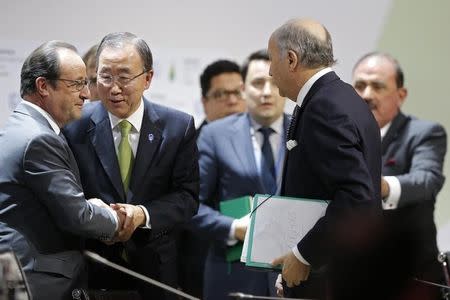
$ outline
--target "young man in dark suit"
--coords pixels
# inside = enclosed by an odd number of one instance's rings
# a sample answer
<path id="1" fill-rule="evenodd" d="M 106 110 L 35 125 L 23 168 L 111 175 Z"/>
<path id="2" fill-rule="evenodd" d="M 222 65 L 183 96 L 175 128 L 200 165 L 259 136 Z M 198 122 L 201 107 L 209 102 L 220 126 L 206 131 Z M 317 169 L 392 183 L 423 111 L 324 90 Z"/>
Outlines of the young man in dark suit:
<path id="1" fill-rule="evenodd" d="M 244 87 L 237 95 L 247 102 L 248 113 L 235 114 L 212 122 L 203 128 L 198 140 L 200 157 L 199 161 L 201 178 L 200 191 L 200 199 L 201 203 L 198 214 L 191 222 L 195 230 L 211 242 L 205 266 L 204 300 L 224 300 L 229 298 L 228 293 L 237 291 L 262 296 L 269 296 L 273 279 L 269 273 L 249 270 L 239 261 L 227 262 L 225 253 L 229 247 L 244 239 L 249 221 L 248 216 L 238 219 L 223 215 L 219 210 L 220 202 L 243 196 L 259 193 L 275 194 L 277 187 L 277 178 L 281 178 L 281 173 L 285 150 L 285 137 L 289 119 L 283 112 L 285 99 L 279 95 L 278 89 L 269 75 L 270 62 L 266 51 L 259 51 L 252 54 L 244 64 L 242 72 Z M 228 96 L 222 94 L 223 99 Z"/>

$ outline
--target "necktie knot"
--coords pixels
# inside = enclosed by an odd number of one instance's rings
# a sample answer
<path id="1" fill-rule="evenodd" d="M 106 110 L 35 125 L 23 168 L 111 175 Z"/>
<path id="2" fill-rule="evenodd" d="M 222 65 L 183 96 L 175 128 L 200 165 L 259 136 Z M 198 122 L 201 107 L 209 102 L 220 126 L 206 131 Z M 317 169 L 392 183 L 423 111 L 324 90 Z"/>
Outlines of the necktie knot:
<path id="1" fill-rule="evenodd" d="M 274 134 L 274 130 L 272 128 L 268 127 L 261 127 L 259 130 L 262 134 L 264 138 L 264 140 L 268 139 L 273 132 Z"/>
<path id="2" fill-rule="evenodd" d="M 132 125 L 129 121 L 125 120 L 124 120 L 120 122 L 119 125 L 122 137 L 128 136 L 129 132 L 131 131 Z"/>

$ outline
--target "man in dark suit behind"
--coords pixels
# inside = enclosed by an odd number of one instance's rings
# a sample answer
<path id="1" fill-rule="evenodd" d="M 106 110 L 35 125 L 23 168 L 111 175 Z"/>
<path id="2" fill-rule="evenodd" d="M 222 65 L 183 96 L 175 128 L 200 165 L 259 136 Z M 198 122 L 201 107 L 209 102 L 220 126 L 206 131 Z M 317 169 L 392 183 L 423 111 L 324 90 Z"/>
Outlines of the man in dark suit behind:
<path id="1" fill-rule="evenodd" d="M 133 270 L 173 286 L 176 286 L 176 245 L 174 236 L 176 227 L 187 221 L 197 212 L 199 183 L 196 135 L 193 118 L 185 113 L 152 103 L 143 97 L 143 92 L 149 88 L 153 75 L 151 51 L 145 41 L 130 33 L 112 33 L 104 37 L 99 46 L 97 53 L 97 86 L 101 102 L 86 106 L 83 117 L 66 128 L 67 138 L 79 164 L 83 186 L 87 195 L 101 198 L 115 208 L 125 210 L 132 219 L 118 236 L 132 237 L 128 242 L 107 247 L 97 243 L 92 246 L 93 250 L 106 257 Z M 132 280 L 126 275 L 93 266 L 90 271 L 92 287 L 111 289 L 138 289 L 142 299 L 165 299 L 172 298 L 161 289 Z"/>
<path id="2" fill-rule="evenodd" d="M 271 35 L 268 45 L 271 61 L 271 73 L 282 94 L 297 103 L 289 131 L 287 159 L 284 171 L 281 195 L 314 199 L 322 199 L 330 201 L 324 217 L 320 218 L 310 231 L 285 255 L 274 260 L 273 265 L 283 264 L 282 277 L 287 285 L 283 288 L 286 296 L 307 298 L 324 298 L 331 295 L 335 299 L 368 299 L 371 294 L 365 294 L 369 287 L 367 266 L 371 261 L 365 259 L 374 244 L 375 233 L 372 229 L 372 220 L 377 220 L 381 214 L 380 180 L 381 172 L 380 134 L 374 117 L 351 86 L 340 80 L 330 67 L 334 62 L 330 33 L 317 21 L 296 19 L 288 22 L 280 27 Z M 324 274 L 317 275 L 314 271 L 322 267 L 327 268 Z"/>
<path id="3" fill-rule="evenodd" d="M 21 73 L 21 96 L 24 100 L 17 106 L 0 133 L 0 240 L 0 252 L 11 249 L 16 253 L 25 271 L 33 299 L 70 299 L 74 296 L 81 297 L 82 288 L 86 288 L 86 273 L 82 251 L 84 247 L 83 237 L 110 240 L 119 226 L 116 212 L 97 199 L 87 201 L 83 192 L 76 162 L 64 137 L 60 132 L 60 128 L 69 122 L 80 117 L 84 100 L 90 96 L 87 85 L 85 65 L 72 45 L 59 41 L 50 41 L 35 49 L 25 61 Z M 102 205 L 107 208 L 102 208 L 96 205 Z"/>
<path id="4" fill-rule="evenodd" d="M 404 86 L 404 75 L 401 67 L 397 60 L 387 53 L 373 52 L 362 57 L 356 64 L 353 71 L 353 85 L 357 92 L 368 104 L 378 122 L 382 138 L 382 184 L 381 188 L 382 204 L 388 232 L 397 245 L 394 249 L 404 258 L 392 261 L 398 272 L 403 272 L 402 281 L 397 280 L 396 284 L 402 287 L 406 299 L 436 299 L 439 295 L 439 290 L 430 286 L 420 285 L 411 280 L 415 277 L 429 281 L 441 283 L 443 275 L 437 260 L 438 251 L 436 239 L 436 228 L 434 222 L 434 208 L 437 195 L 444 183 L 444 177 L 442 173 L 444 159 L 446 152 L 446 133 L 443 127 L 438 123 L 420 120 L 402 113 L 400 108 L 407 96 L 407 90 Z"/>

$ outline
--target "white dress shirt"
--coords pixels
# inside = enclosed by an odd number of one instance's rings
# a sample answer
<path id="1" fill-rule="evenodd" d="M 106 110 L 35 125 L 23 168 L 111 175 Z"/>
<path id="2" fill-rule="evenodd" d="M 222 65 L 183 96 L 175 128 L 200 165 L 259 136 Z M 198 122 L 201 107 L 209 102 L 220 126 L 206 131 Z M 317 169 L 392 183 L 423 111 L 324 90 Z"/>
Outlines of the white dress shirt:
<path id="1" fill-rule="evenodd" d="M 400 199 L 401 193 L 401 186 L 399 181 L 397 177 L 395 176 L 383 176 L 383 177 L 386 181 L 388 183 L 389 189 L 389 194 L 386 198 L 382 199 L 382 208 L 385 210 L 392 210 L 397 208 Z M 384 127 L 380 129 L 381 138 L 382 140 L 385 136 L 391 125 L 391 122 L 387 123 Z"/>

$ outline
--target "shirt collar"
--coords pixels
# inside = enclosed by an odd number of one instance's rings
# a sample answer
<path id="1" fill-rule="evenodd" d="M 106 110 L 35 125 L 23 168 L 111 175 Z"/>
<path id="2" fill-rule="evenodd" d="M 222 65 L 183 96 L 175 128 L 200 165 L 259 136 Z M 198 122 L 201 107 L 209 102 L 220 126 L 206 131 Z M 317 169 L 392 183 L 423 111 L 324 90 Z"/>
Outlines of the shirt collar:
<path id="1" fill-rule="evenodd" d="M 329 67 L 328 67 L 319 71 L 312 76 L 303 86 L 299 92 L 296 103 L 300 107 L 302 104 L 307 94 L 315 82 L 321 77 L 327 73 L 331 72 L 333 70 Z"/>
<path id="2" fill-rule="evenodd" d="M 393 122 L 390 122 L 388 123 L 380 129 L 381 140 L 382 139 L 384 138 L 392 123 Z"/>
<path id="3" fill-rule="evenodd" d="M 110 121 L 111 127 L 113 130 L 122 120 L 126 120 L 130 122 L 135 130 L 138 132 L 140 132 L 142 124 L 142 122 L 144 114 L 144 104 L 142 99 L 141 97 L 141 102 L 140 100 L 139 106 L 136 111 L 127 118 L 125 119 L 121 119 L 115 116 L 109 112 L 108 113 Z"/>
<path id="4" fill-rule="evenodd" d="M 283 126 L 283 113 L 279 118 L 274 121 L 269 127 L 273 129 L 277 134 L 282 134 Z M 252 128 L 257 132 L 259 129 L 263 127 L 262 125 L 258 123 L 250 116 L 250 120 Z"/>
<path id="5" fill-rule="evenodd" d="M 58 136 L 60 132 L 60 128 L 48 112 L 47 112 L 43 109 L 37 105 L 28 101 L 22 101 L 22 103 L 34 109 L 44 117 L 49 123 L 53 131 L 54 131 Z"/>

